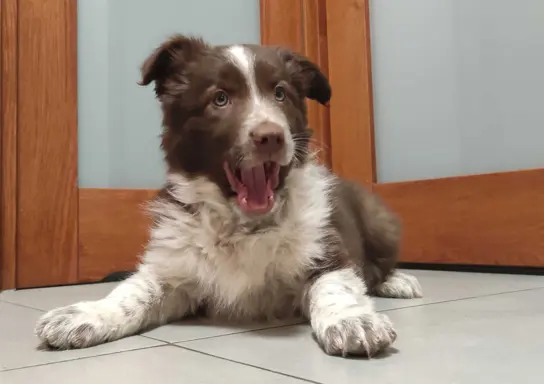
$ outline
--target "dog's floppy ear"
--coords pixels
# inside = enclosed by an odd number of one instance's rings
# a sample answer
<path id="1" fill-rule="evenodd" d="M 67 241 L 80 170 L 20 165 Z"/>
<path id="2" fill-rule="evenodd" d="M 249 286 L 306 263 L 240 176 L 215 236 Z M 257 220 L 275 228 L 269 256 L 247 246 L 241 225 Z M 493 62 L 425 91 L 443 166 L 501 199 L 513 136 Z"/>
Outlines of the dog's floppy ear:
<path id="1" fill-rule="evenodd" d="M 306 97 L 310 99 L 315 100 L 324 105 L 328 103 L 331 97 L 331 86 L 326 76 L 321 71 L 318 66 L 306 57 L 285 48 L 279 48 L 280 53 L 294 81 L 300 84 Z"/>
<path id="2" fill-rule="evenodd" d="M 160 46 L 146 59 L 141 68 L 142 78 L 138 85 L 147 85 L 154 81 L 156 94 L 159 96 L 165 92 L 164 85 L 165 80 L 175 72 L 182 70 L 188 62 L 208 48 L 208 46 L 202 39 L 193 37 L 188 37 L 181 35 L 174 35 Z"/>

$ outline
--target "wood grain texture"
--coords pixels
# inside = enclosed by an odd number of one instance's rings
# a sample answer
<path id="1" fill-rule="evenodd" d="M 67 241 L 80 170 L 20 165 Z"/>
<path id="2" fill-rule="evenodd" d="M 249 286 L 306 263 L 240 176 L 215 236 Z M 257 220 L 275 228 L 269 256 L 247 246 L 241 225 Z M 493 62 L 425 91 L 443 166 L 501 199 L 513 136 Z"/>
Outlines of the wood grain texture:
<path id="1" fill-rule="evenodd" d="M 404 229 L 402 261 L 409 262 L 544 267 L 544 169 L 522 171 L 385 184 L 377 184 L 372 188 L 402 217 Z"/>
<path id="2" fill-rule="evenodd" d="M 134 270 L 148 237 L 151 220 L 145 214 L 143 205 L 157 194 L 157 190 L 115 189 L 100 189 L 84 188 L 79 190 L 79 278 L 79 282 L 97 281 L 102 279 L 112 272 Z"/>
<path id="3" fill-rule="evenodd" d="M 264 45 L 279 45 L 287 47 L 299 52 L 302 52 L 304 45 L 303 39 L 302 20 L 303 17 L 301 0 L 260 0 L 260 15 L 261 43 Z"/>
<path id="4" fill-rule="evenodd" d="M 317 64 L 326 75 L 328 71 L 327 38 L 327 24 L 326 19 L 325 0 L 261 0 L 260 10 L 261 14 L 261 44 L 266 45 L 279 45 L 287 47 L 304 54 Z M 313 150 L 318 151 L 320 161 L 330 167 L 331 162 L 330 155 L 330 130 L 328 109 L 312 101 L 307 101 L 309 126 L 314 130 L 314 139 L 311 145 Z"/>
<path id="5" fill-rule="evenodd" d="M 544 266 L 544 169 L 536 170 L 388 184 L 376 184 L 373 189 L 401 216 L 404 226 L 403 254 L 402 261 L 407 262 L 518 266 Z M 144 214 L 143 205 L 156 194 L 157 190 L 111 189 L 80 189 L 80 249 L 79 282 L 99 281 L 112 272 L 134 270 L 148 237 L 151 220 Z"/>
<path id="6" fill-rule="evenodd" d="M 77 181 L 77 2 L 72 0 L 19 0 L 19 14 L 18 29 L 19 41 L 18 64 L 19 68 L 18 155 L 18 184 L 17 287 L 29 287 L 73 283 L 77 282 L 77 206 L 78 202 Z"/>
<path id="7" fill-rule="evenodd" d="M 328 65 L 329 75 L 333 90 L 333 95 L 330 105 L 331 147 L 332 168 L 340 176 L 368 185 L 376 181 L 374 145 L 374 132 L 371 63 L 369 20 L 368 0 L 326 0 L 328 51 Z"/>
<path id="8" fill-rule="evenodd" d="M 318 65 L 323 73 L 328 77 L 328 63 L 326 5 L 326 0 L 302 0 L 303 20 L 303 30 L 304 48 L 303 53 L 311 60 Z M 318 103 L 310 100 L 307 102 L 308 110 L 308 119 L 309 125 L 314 131 L 312 149 L 319 151 L 319 158 L 322 163 L 331 166 L 330 135 L 330 121 L 329 110 Z"/>
<path id="9" fill-rule="evenodd" d="M 0 138 L 0 290 L 14 288 L 16 287 L 16 242 L 17 208 L 17 128 L 17 0 L 3 0 L 0 9 Z"/>

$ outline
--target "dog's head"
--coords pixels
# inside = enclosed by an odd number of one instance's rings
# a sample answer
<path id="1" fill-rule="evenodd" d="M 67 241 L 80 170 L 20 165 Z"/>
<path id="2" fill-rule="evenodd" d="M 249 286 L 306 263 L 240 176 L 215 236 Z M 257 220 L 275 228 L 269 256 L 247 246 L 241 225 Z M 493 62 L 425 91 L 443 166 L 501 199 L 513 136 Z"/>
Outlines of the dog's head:
<path id="1" fill-rule="evenodd" d="M 211 46 L 200 39 L 182 36 L 174 36 L 159 47 L 143 64 L 141 85 L 147 85 L 154 81 L 156 94 L 162 105 L 164 129 L 162 143 L 167 164 L 171 172 L 181 173 L 189 178 L 205 176 L 217 185 L 226 198 L 234 202 L 247 215 L 261 215 L 272 211 L 289 170 L 305 163 L 310 135 L 307 125 L 305 98 L 313 99 L 325 105 L 331 97 L 331 89 L 328 81 L 315 64 L 304 57 L 284 48 L 242 45 L 222 46 Z"/>

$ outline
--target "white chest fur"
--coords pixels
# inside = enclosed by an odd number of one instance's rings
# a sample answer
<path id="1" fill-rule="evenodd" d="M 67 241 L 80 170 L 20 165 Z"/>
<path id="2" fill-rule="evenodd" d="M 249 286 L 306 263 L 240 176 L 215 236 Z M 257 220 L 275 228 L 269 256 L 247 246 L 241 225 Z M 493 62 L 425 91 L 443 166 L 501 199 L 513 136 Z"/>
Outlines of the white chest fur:
<path id="1" fill-rule="evenodd" d="M 163 276 L 178 283 L 194 285 L 196 296 L 212 304 L 212 312 L 251 316 L 269 316 L 295 305 L 300 295 L 304 276 L 315 261 L 324 257 L 322 241 L 329 216 L 329 200 L 327 195 L 330 184 L 329 172 L 318 165 L 309 164 L 291 172 L 286 181 L 288 194 L 266 226 L 252 222 L 235 213 L 222 196 L 216 186 L 207 180 L 188 180 L 174 175 L 169 180 L 174 183 L 173 193 L 176 199 L 187 204 L 201 203 L 196 213 L 189 213 L 178 204 L 156 201 L 150 209 L 161 219 L 152 234 L 149 250 L 144 260 Z"/>

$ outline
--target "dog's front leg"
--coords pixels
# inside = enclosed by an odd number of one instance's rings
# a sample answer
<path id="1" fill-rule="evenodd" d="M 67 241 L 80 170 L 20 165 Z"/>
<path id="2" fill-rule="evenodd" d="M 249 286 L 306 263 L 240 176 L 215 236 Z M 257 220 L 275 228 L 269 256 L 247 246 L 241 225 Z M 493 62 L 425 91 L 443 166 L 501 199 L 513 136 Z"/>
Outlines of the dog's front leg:
<path id="1" fill-rule="evenodd" d="M 195 309 L 197 303 L 195 299 L 191 297 L 188 290 L 162 279 L 148 267 L 143 265 L 137 273 L 119 285 L 105 298 L 97 301 L 83 302 L 53 310 L 45 314 L 38 322 L 36 329 L 36 334 L 45 345 L 59 349 L 82 348 L 88 347 L 135 334 L 149 327 L 159 325 L 180 318 Z"/>
<path id="2" fill-rule="evenodd" d="M 307 283 L 303 306 L 308 317 L 317 340 L 326 353 L 333 355 L 364 355 L 371 356 L 383 350 L 393 343 L 396 338 L 396 334 L 390 321 L 387 316 L 375 312 L 372 300 L 368 297 L 363 279 L 351 267 L 328 272 L 324 272 Z"/>

